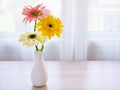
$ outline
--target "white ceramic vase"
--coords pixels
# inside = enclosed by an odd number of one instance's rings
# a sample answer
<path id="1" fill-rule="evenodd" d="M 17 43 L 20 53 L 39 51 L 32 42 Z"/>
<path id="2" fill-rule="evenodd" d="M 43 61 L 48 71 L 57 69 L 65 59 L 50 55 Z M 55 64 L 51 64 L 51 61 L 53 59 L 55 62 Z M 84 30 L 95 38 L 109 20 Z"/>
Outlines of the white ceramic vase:
<path id="1" fill-rule="evenodd" d="M 47 79 L 47 73 L 46 68 L 44 63 L 43 52 L 37 51 L 35 53 L 36 59 L 32 69 L 31 76 L 31 80 L 33 85 L 36 86 L 42 86 L 46 85 Z"/>

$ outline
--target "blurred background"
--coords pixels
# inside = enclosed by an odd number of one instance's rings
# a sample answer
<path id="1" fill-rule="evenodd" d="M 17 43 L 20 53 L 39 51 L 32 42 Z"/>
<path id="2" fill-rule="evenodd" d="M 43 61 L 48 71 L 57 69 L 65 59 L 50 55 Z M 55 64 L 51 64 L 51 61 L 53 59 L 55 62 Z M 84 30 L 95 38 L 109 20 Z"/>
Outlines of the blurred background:
<path id="1" fill-rule="evenodd" d="M 54 60 L 54 61 L 58 60 L 75 61 L 79 60 L 80 61 L 92 60 L 99 61 L 99 60 L 104 61 L 111 60 L 115 61 L 116 60 L 120 60 L 120 0 L 24 0 L 26 1 L 18 0 L 0 0 L 0 61 L 5 60 L 11 61 L 14 60 L 14 61 L 21 60 L 19 61 L 28 60 L 34 60 L 34 48 L 28 48 L 24 46 L 23 46 L 18 42 L 19 34 L 27 31 L 31 31 L 33 30 L 34 22 L 31 23 L 26 25 L 23 22 L 23 18 L 25 17 L 21 14 L 24 7 L 24 6 L 31 5 L 35 5 L 41 3 L 42 3 L 56 16 L 61 18 L 63 22 L 64 25 L 63 32 L 62 36 L 59 38 L 54 38 L 46 43 L 45 45 L 45 49 L 44 54 L 45 60 Z"/>

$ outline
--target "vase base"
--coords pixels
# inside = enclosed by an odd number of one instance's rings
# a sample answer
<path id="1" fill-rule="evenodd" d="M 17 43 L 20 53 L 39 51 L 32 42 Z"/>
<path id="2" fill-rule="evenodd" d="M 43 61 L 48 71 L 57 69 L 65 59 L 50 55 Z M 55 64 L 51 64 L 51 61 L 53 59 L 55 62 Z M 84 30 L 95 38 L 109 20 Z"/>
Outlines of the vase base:
<path id="1" fill-rule="evenodd" d="M 43 83 L 39 84 L 33 84 L 34 87 L 41 87 L 46 86 L 46 83 Z"/>
<path id="2" fill-rule="evenodd" d="M 33 85 L 33 87 L 37 88 L 41 88 L 47 86 L 45 85 L 39 86 Z"/>

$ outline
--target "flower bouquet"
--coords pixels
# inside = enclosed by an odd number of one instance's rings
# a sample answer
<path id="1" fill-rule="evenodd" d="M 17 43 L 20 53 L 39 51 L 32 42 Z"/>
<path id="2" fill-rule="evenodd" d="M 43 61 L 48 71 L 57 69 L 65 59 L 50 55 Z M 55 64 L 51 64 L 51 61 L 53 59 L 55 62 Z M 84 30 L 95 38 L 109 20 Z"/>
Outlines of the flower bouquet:
<path id="1" fill-rule="evenodd" d="M 33 21 L 35 22 L 33 31 L 31 32 L 27 32 L 23 34 L 20 35 L 20 37 L 19 41 L 23 43 L 23 45 L 27 46 L 28 47 L 36 46 L 35 47 L 37 52 L 38 51 L 42 51 L 44 50 L 44 46 L 46 41 L 49 40 L 55 36 L 61 37 L 60 36 L 62 32 L 62 26 L 63 28 L 62 21 L 61 22 L 60 18 L 58 18 L 52 15 L 48 9 L 47 10 L 45 6 L 42 5 L 44 4 L 40 4 L 34 7 L 30 6 L 30 5 L 24 8 L 22 14 L 25 15 L 25 19 L 24 17 L 23 22 L 25 22 L 26 25 L 29 21 L 30 24 L 32 20 Z"/>
<path id="2" fill-rule="evenodd" d="M 44 61 L 43 54 L 45 42 L 51 39 L 56 36 L 59 37 L 60 37 L 61 33 L 62 33 L 62 29 L 63 27 L 61 19 L 56 17 L 50 13 L 50 9 L 49 11 L 43 4 L 39 4 L 35 6 L 34 7 L 29 5 L 24 7 L 23 10 L 22 14 L 25 16 L 23 20 L 23 21 L 25 24 L 30 23 L 33 21 L 35 22 L 33 31 L 29 32 L 26 32 L 20 35 L 19 41 L 24 45 L 28 47 L 33 47 L 34 45 L 36 52 L 36 58 L 35 63 L 32 70 L 31 77 L 31 78 L 33 85 L 37 86 L 41 86 L 45 85 L 45 84 L 47 80 L 47 76 L 45 66 L 43 62 Z"/>

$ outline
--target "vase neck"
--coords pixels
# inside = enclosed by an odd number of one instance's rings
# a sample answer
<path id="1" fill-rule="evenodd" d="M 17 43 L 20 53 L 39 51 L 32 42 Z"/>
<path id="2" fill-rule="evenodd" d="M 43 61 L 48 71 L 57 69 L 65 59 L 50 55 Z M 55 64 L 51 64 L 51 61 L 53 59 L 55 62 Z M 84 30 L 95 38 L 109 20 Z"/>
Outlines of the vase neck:
<path id="1" fill-rule="evenodd" d="M 36 57 L 36 60 L 43 61 L 43 52 L 36 51 L 35 53 Z"/>

